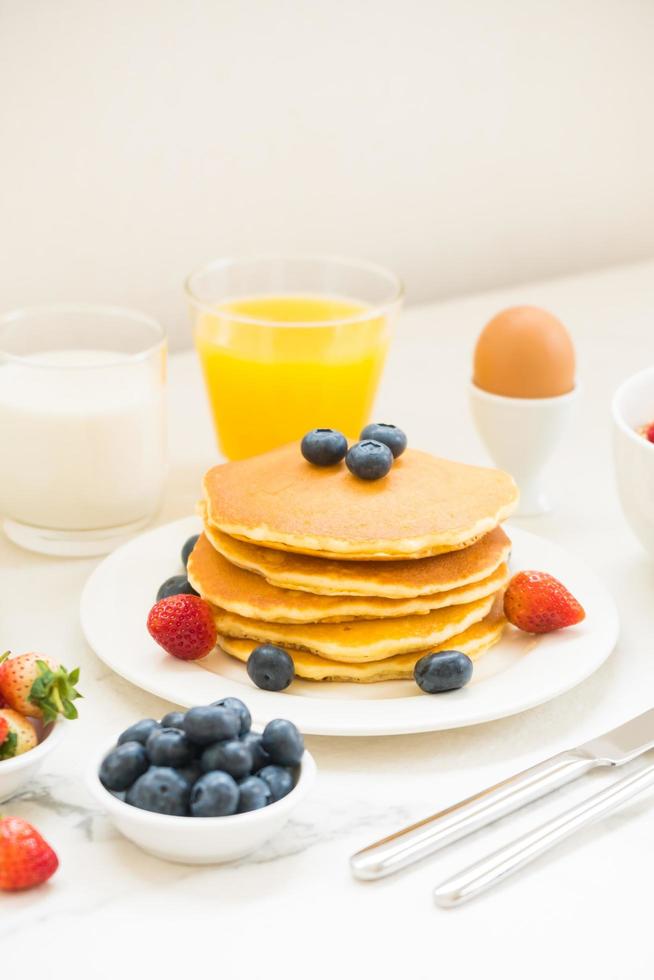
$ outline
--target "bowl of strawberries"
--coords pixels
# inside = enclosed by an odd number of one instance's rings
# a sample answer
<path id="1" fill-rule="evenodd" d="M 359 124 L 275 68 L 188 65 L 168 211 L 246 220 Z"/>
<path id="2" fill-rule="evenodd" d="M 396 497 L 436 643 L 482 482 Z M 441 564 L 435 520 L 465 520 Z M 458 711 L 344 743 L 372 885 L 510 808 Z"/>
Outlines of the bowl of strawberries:
<path id="1" fill-rule="evenodd" d="M 53 658 L 34 653 L 15 655 L 7 653 L 0 656 L 0 802 L 8 799 L 21 789 L 23 785 L 35 776 L 47 755 L 56 749 L 64 734 L 66 720 L 77 718 L 77 710 L 73 702 L 81 695 L 76 689 L 79 673 L 77 669 L 69 672 Z"/>

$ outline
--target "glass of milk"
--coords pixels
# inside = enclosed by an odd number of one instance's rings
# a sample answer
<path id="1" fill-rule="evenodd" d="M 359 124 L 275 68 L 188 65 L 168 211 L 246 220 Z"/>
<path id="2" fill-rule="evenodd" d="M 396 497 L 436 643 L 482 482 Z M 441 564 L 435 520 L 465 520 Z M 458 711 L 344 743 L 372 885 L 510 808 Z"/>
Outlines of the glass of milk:
<path id="1" fill-rule="evenodd" d="M 165 417 L 166 338 L 160 324 L 145 315 L 120 308 L 79 305 L 55 305 L 17 310 L 0 317 L 0 511 L 8 537 L 21 546 L 42 553 L 67 556 L 86 556 L 104 554 L 149 522 L 159 507 L 164 484 L 166 460 Z"/>

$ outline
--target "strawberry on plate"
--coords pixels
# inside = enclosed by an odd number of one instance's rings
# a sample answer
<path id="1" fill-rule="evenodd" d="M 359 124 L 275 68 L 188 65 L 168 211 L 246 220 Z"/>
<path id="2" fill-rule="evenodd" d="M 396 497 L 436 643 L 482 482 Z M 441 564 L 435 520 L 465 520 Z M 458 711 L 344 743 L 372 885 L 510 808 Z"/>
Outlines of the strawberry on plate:
<path id="1" fill-rule="evenodd" d="M 585 612 L 582 606 L 560 581 L 547 573 L 536 571 L 523 571 L 516 574 L 510 581 L 504 596 L 504 611 L 508 621 L 518 628 L 527 632 L 541 634 L 578 624 L 585 618 Z"/>
<path id="2" fill-rule="evenodd" d="M 30 720 L 12 709 L 0 709 L 0 761 L 6 759 L 21 755 L 36 747 L 38 743 L 38 737 L 34 726 Z M 4 729 L 5 735 L 4 740 L 1 736 Z"/>
<path id="3" fill-rule="evenodd" d="M 28 653 L 12 657 L 8 651 L 0 659 L 0 695 L 9 707 L 23 714 L 41 719 L 47 724 L 55 720 L 59 713 L 70 720 L 79 716 L 72 702 L 81 696 L 75 688 L 79 678 L 79 668 L 68 673 L 57 661 L 36 653 Z"/>
<path id="4" fill-rule="evenodd" d="M 58 868 L 59 862 L 56 853 L 31 824 L 17 817 L 6 817 L 0 820 L 0 890 L 13 891 L 28 889 L 41 884 L 49 879 Z"/>
<path id="5" fill-rule="evenodd" d="M 167 652 L 178 659 L 193 660 L 207 656 L 215 647 L 217 639 L 217 630 L 211 608 L 208 603 L 198 596 L 187 594 L 179 594 L 159 600 L 151 609 L 147 621 L 147 628 L 154 640 Z"/>

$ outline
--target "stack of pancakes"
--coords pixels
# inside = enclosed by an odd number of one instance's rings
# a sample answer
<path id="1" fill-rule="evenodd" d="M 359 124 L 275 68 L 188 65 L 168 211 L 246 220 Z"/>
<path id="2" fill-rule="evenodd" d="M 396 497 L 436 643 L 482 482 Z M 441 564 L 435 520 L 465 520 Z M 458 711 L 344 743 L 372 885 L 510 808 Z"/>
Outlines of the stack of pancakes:
<path id="1" fill-rule="evenodd" d="M 511 477 L 501 471 L 458 464 L 410 449 L 397 459 L 387 477 L 370 483 L 354 477 L 344 465 L 322 468 L 308 464 L 295 444 L 252 458 L 215 467 L 205 475 L 201 508 L 205 527 L 188 562 L 188 578 L 199 594 L 214 606 L 221 649 L 244 662 L 255 647 L 268 641 L 284 648 L 293 658 L 298 678 L 367 682 L 412 677 L 415 662 L 427 652 L 453 648 L 477 657 L 500 638 L 504 625 L 501 597 L 508 578 L 509 539 L 499 525 L 514 509 L 519 494 Z"/>

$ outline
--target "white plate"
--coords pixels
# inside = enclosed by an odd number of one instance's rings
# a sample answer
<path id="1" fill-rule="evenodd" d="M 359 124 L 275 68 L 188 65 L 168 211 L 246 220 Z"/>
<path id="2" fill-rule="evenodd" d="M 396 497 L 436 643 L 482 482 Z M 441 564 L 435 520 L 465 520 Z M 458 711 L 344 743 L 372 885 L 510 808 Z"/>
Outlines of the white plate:
<path id="1" fill-rule="evenodd" d="M 508 529 L 513 542 L 512 568 L 546 570 L 563 581 L 584 605 L 587 616 L 580 626 L 536 638 L 509 627 L 500 643 L 476 663 L 472 682 L 461 690 L 440 695 L 424 695 L 411 680 L 370 684 L 322 683 L 298 680 L 285 692 L 268 692 L 256 689 L 247 676 L 244 665 L 219 651 L 200 662 L 184 662 L 167 655 L 150 639 L 145 622 L 161 581 L 182 571 L 179 554 L 185 539 L 200 529 L 198 519 L 186 518 L 143 534 L 109 555 L 91 575 L 81 599 L 81 622 L 86 638 L 99 657 L 118 674 L 143 689 L 184 707 L 210 702 L 231 694 L 247 702 L 258 727 L 275 717 L 290 718 L 304 733 L 328 735 L 389 735 L 448 729 L 481 723 L 514 714 L 550 700 L 581 682 L 599 667 L 612 651 L 618 635 L 618 615 L 612 598 L 586 565 L 559 547 L 535 535 L 516 528 Z"/>

